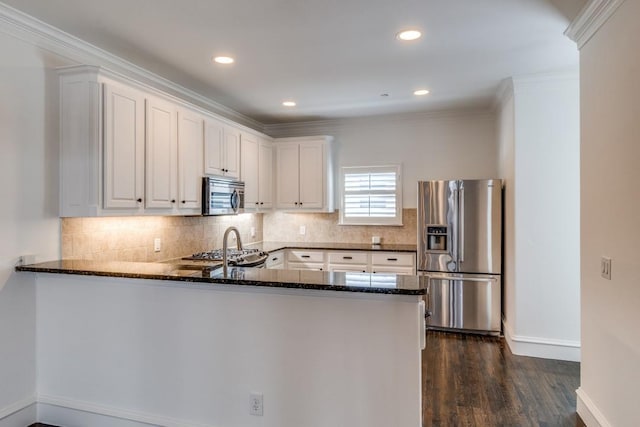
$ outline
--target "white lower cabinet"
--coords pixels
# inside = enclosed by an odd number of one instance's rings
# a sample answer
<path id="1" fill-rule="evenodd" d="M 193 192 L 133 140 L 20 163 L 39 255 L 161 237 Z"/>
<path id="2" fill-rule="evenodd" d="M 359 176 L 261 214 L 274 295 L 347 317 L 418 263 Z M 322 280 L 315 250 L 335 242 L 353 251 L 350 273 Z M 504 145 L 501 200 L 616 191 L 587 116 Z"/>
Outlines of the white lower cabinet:
<path id="1" fill-rule="evenodd" d="M 278 251 L 270 253 L 267 259 L 266 264 L 266 268 L 271 269 L 285 269 L 285 250 L 280 250 L 282 251 Z"/>
<path id="2" fill-rule="evenodd" d="M 271 254 L 267 262 L 267 268 L 284 268 L 292 270 L 311 270 L 337 272 L 376 273 L 388 273 L 412 275 L 416 274 L 416 255 L 412 252 L 386 252 L 364 251 L 314 250 L 290 249 L 285 251 L 278 251 Z M 272 257 L 277 259 L 271 260 Z"/>
<path id="3" fill-rule="evenodd" d="M 328 263 L 328 270 L 335 272 L 360 272 L 362 273 L 369 272 L 369 253 L 365 251 L 344 252 L 338 251 L 331 251 L 327 253 Z"/>
<path id="4" fill-rule="evenodd" d="M 415 253 L 387 252 L 374 252 L 371 257 L 371 273 L 387 273 L 406 274 L 411 275 L 416 274 L 416 257 Z"/>
<path id="5" fill-rule="evenodd" d="M 287 257 L 287 269 L 294 270 L 312 270 L 325 271 L 325 255 L 324 251 L 310 250 L 290 250 Z"/>

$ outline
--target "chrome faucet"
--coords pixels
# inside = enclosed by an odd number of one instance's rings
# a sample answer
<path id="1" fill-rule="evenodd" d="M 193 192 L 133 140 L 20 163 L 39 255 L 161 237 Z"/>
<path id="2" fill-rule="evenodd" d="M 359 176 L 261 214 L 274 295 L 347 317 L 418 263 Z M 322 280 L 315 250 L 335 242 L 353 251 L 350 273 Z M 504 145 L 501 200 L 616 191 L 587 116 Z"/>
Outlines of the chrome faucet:
<path id="1" fill-rule="evenodd" d="M 242 251 L 242 244 L 240 234 L 236 227 L 231 226 L 226 229 L 223 238 L 223 274 L 226 279 L 228 272 L 228 237 L 231 231 L 235 232 L 237 241 L 237 249 Z"/>

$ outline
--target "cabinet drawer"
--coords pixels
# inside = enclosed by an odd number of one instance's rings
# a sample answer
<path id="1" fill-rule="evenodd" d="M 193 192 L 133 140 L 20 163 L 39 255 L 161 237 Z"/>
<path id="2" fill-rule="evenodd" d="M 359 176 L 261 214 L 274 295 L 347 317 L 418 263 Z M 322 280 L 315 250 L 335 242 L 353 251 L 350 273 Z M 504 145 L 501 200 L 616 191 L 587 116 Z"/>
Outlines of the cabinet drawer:
<path id="1" fill-rule="evenodd" d="M 368 264 L 330 264 L 327 271 L 334 272 L 353 272 L 364 273 L 368 271 Z"/>
<path id="2" fill-rule="evenodd" d="M 411 275 L 415 275 L 415 271 L 413 267 L 403 266 L 372 266 L 372 274 L 387 274 L 391 273 L 396 274 Z"/>
<path id="3" fill-rule="evenodd" d="M 329 252 L 328 257 L 329 263 L 334 264 L 368 264 L 368 253 L 360 251 L 358 252 Z"/>
<path id="4" fill-rule="evenodd" d="M 391 266 L 413 266 L 415 261 L 415 253 L 403 253 L 392 252 L 388 253 L 372 253 L 372 265 Z"/>
<path id="5" fill-rule="evenodd" d="M 324 252 L 320 251 L 291 250 L 288 256 L 288 260 L 292 262 L 317 263 L 324 263 Z"/>
<path id="6" fill-rule="evenodd" d="M 289 262 L 288 265 L 287 269 L 290 270 L 307 270 L 320 271 L 324 271 L 324 263 L 314 263 L 308 262 L 310 263 L 300 262 Z"/>

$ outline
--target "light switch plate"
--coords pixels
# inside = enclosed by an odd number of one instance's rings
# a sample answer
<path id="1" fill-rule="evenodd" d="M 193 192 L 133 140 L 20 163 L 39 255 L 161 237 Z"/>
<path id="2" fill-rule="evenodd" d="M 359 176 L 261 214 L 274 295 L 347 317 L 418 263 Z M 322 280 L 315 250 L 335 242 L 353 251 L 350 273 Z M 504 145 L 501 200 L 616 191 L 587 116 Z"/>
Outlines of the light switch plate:
<path id="1" fill-rule="evenodd" d="M 305 235 L 306 233 L 306 226 L 304 225 L 300 225 L 299 230 L 299 234 L 301 235 Z"/>
<path id="2" fill-rule="evenodd" d="M 608 280 L 611 280 L 611 258 L 605 257 L 603 256 L 601 259 L 601 277 Z"/>
<path id="3" fill-rule="evenodd" d="M 161 239 L 159 238 L 155 238 L 154 241 L 154 252 L 160 252 L 161 250 Z"/>

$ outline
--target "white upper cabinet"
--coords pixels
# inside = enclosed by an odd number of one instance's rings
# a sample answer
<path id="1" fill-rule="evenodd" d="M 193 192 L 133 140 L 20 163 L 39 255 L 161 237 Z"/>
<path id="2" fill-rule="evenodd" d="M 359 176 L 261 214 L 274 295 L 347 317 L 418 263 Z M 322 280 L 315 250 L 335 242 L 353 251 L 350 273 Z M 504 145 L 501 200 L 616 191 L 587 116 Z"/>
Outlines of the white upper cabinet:
<path id="1" fill-rule="evenodd" d="M 205 125 L 204 170 L 205 174 L 225 176 L 233 178 L 239 178 L 240 174 L 240 131 L 233 127 L 213 118 L 206 118 Z"/>
<path id="2" fill-rule="evenodd" d="M 146 191 L 145 208 L 150 209 L 170 209 L 176 204 L 177 186 L 177 111 L 174 104 L 154 97 L 147 98 L 146 109 Z"/>
<path id="3" fill-rule="evenodd" d="M 250 210 L 261 210 L 273 208 L 273 186 L 272 182 L 273 160 L 272 147 L 271 143 L 260 138 L 252 134 L 243 132 L 241 136 L 241 179 L 245 184 L 245 209 Z"/>
<path id="4" fill-rule="evenodd" d="M 196 215 L 201 213 L 202 177 L 208 174 L 240 178 L 241 125 L 237 125 L 172 96 L 99 67 L 82 65 L 60 69 L 60 217 L 75 217 L 143 215 Z M 265 208 L 272 206 L 272 193 L 271 177 L 270 140 L 265 136 L 264 142 L 257 132 L 251 134 L 257 135 L 255 179 L 259 206 Z"/>
<path id="5" fill-rule="evenodd" d="M 260 209 L 271 209 L 273 206 L 273 146 L 271 142 L 260 138 L 258 150 L 258 160 L 259 168 L 258 189 L 260 205 Z"/>
<path id="6" fill-rule="evenodd" d="M 139 210 L 142 206 L 144 190 L 144 143 L 145 115 L 144 106 L 145 98 L 143 92 L 113 83 L 104 83 L 104 209 L 114 209 Z M 65 94 L 70 97 L 79 95 L 73 91 L 80 87 L 71 80 Z M 63 127 L 63 135 L 69 132 L 69 137 L 78 136 L 69 131 L 73 124 L 67 123 Z M 69 106 L 66 112 L 71 114 L 73 106 Z M 81 180 L 83 176 L 79 175 L 75 178 Z M 79 100 L 78 104 L 82 105 L 84 100 Z M 71 171 L 63 169 L 63 174 Z M 71 141 L 75 145 L 80 141 Z M 70 102 L 70 98 L 62 101 Z"/>
<path id="7" fill-rule="evenodd" d="M 187 210 L 193 210 L 195 214 L 201 212 L 202 182 L 203 172 L 204 132 L 204 118 L 199 114 L 182 108 L 178 113 L 178 193 L 177 208 L 182 211 Z"/>
<path id="8" fill-rule="evenodd" d="M 276 140 L 276 191 L 277 197 L 276 208 L 285 210 L 330 212 L 334 210 L 332 170 L 331 144 L 332 138 L 327 136 L 316 136 L 318 137 L 286 138 Z"/>

